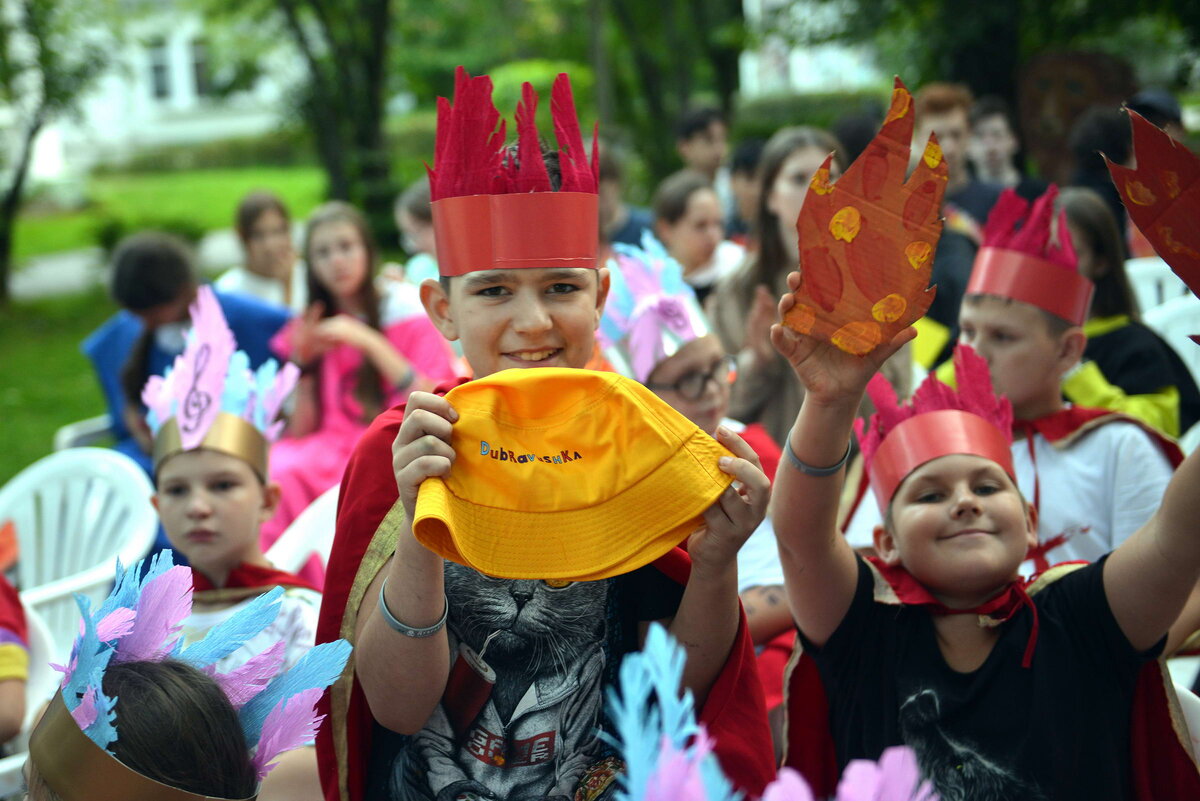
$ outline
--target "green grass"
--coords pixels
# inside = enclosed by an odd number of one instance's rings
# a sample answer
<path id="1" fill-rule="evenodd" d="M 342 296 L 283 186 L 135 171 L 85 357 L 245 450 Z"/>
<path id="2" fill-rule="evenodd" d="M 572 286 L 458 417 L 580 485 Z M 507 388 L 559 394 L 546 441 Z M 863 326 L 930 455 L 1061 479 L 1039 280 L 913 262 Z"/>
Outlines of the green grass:
<path id="1" fill-rule="evenodd" d="M 17 221 L 14 247 L 17 264 L 31 256 L 89 247 L 97 244 L 96 231 L 105 220 L 116 219 L 137 227 L 175 221 L 186 221 L 200 231 L 231 227 L 238 199 L 251 189 L 268 188 L 281 196 L 296 218 L 301 219 L 324 199 L 325 177 L 318 167 L 282 167 L 273 168 L 197 170 L 152 174 L 98 176 L 89 180 L 87 192 L 93 204 L 85 210 L 58 214 L 21 216 Z"/>
<path id="2" fill-rule="evenodd" d="M 82 339 L 116 310 L 101 289 L 87 293 L 31 302 L 15 303 L 0 311 L 0 485 L 27 466 L 51 452 L 55 430 L 64 424 L 104 413 L 105 405 L 101 391 L 90 364 L 78 348 Z"/>

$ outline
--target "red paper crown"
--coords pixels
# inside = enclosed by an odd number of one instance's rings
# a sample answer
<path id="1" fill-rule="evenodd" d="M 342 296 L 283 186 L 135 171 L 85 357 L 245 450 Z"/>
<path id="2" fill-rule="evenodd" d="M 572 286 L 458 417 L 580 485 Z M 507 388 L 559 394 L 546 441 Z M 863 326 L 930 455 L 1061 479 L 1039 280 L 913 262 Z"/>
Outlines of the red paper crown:
<path id="1" fill-rule="evenodd" d="M 892 387 L 881 374 L 876 374 L 868 385 L 867 391 L 877 410 L 864 428 L 861 420 L 856 423 L 856 431 L 871 485 L 880 508 L 884 512 L 902 481 L 919 466 L 942 456 L 957 454 L 973 454 L 995 461 L 1015 480 L 1011 449 L 1012 409 L 1008 399 L 994 395 L 987 363 L 968 346 L 958 345 L 953 354 L 958 391 L 942 383 L 931 373 L 916 391 L 908 405 L 901 406 Z"/>
<path id="2" fill-rule="evenodd" d="M 1200 295 L 1200 198 L 1200 160 L 1184 146 L 1134 112 L 1129 111 L 1133 135 L 1133 147 L 1138 167 L 1132 170 L 1105 160 L 1130 217 L 1151 243 L 1159 255 L 1195 294 Z M 1199 343 L 1200 337 L 1191 337 Z"/>
<path id="3" fill-rule="evenodd" d="M 490 269 L 562 267 L 597 267 L 598 242 L 598 165 L 595 130 L 590 165 L 584 149 L 568 76 L 559 74 L 552 87 L 551 110 L 559 151 L 560 191 L 554 192 L 542 155 L 535 119 L 538 97 L 530 84 L 525 83 L 515 116 L 518 138 L 515 157 L 505 145 L 506 126 L 492 102 L 492 83 L 488 76 L 472 77 L 461 67 L 457 68 L 454 103 L 439 97 L 434 167 L 428 168 L 439 271 L 445 277 Z"/>
<path id="4" fill-rule="evenodd" d="M 1076 325 L 1082 325 L 1087 318 L 1094 285 L 1077 271 L 1077 260 L 1063 212 L 1058 215 L 1058 244 L 1052 242 L 1051 231 L 1057 187 L 1052 185 L 1031 207 L 1011 189 L 1004 190 L 989 216 L 984 231 L 983 245 L 976 257 L 965 293 L 993 295 L 1031 304 Z"/>

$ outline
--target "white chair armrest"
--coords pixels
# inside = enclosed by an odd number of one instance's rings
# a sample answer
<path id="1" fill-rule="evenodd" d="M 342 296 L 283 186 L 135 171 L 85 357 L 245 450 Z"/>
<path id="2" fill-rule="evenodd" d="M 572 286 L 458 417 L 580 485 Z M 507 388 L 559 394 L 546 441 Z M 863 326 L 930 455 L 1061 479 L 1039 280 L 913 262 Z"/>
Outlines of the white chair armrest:
<path id="1" fill-rule="evenodd" d="M 57 429 L 54 435 L 53 446 L 55 451 L 63 450 L 74 447 L 84 447 L 92 444 L 112 434 L 113 428 L 109 415 L 105 414 L 67 424 Z"/>
<path id="2" fill-rule="evenodd" d="M 115 572 L 113 566 L 99 565 L 92 568 L 52 582 L 25 590 L 18 593 L 24 606 L 36 606 L 108 582 L 114 580 Z"/>

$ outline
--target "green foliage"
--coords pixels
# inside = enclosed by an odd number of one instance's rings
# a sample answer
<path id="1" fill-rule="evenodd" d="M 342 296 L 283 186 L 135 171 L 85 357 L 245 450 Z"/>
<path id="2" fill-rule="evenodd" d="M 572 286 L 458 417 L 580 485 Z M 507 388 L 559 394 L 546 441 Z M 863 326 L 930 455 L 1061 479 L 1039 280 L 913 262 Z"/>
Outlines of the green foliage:
<path id="1" fill-rule="evenodd" d="M 890 88 L 882 87 L 876 91 L 858 91 L 800 94 L 773 95 L 752 99 L 741 104 L 738 109 L 733 132 L 733 140 L 758 137 L 766 140 L 776 131 L 785 126 L 806 125 L 829 129 L 836 120 L 845 114 L 857 112 L 872 106 L 883 110 L 890 95 Z"/>
<path id="2" fill-rule="evenodd" d="M 4 483 L 25 467 L 51 452 L 54 431 L 62 425 L 103 413 L 106 407 L 93 370 L 79 349 L 80 341 L 115 311 L 115 306 L 101 289 L 86 293 L 31 302 L 14 302 L 0 313 L 0 364 L 4 365 L 4 380 L 0 389 L 0 417 L 5 421 L 0 427 L 0 484 Z"/>
<path id="3" fill-rule="evenodd" d="M 18 217 L 16 228 L 16 255 L 20 258 L 95 246 L 108 247 L 124 233 L 145 228 L 165 228 L 195 240 L 209 230 L 231 227 L 237 202 L 251 189 L 268 188 L 283 199 L 296 219 L 304 219 L 325 197 L 323 172 L 317 167 L 205 170 L 150 174 L 96 175 L 89 183 L 87 190 L 92 202 L 87 209 L 72 212 Z"/>
<path id="4" fill-rule="evenodd" d="M 98 166 L 92 170 L 95 175 L 155 173 L 205 169 L 228 169 L 269 167 L 310 166 L 316 163 L 310 133 L 302 127 L 289 127 L 256 136 L 239 137 L 196 144 L 163 146 L 142 151 L 131 158 L 117 163 Z"/>
<path id="5" fill-rule="evenodd" d="M 1184 61 L 1197 59 L 1183 52 L 1183 44 L 1200 45 L 1200 5 L 1193 0 L 1074 0 L 1048 3 L 1043 0 L 996 0 L 972 5 L 968 14 L 960 0 L 896 0 L 886 3 L 869 0 L 810 0 L 802 13 L 795 5 L 783 5 L 767 21 L 767 34 L 778 35 L 798 45 L 836 42 L 869 44 L 889 71 L 900 73 L 911 88 L 932 80 L 954 80 L 968 83 L 976 93 L 997 93 L 1010 98 L 1015 95 L 1015 76 L 1021 65 L 1034 56 L 1058 48 L 1097 49 L 1132 61 L 1175 62 L 1175 69 L 1168 63 L 1154 63 L 1143 77 L 1146 81 L 1179 83 Z"/>
<path id="6" fill-rule="evenodd" d="M 569 73 L 576 106 L 582 116 L 594 106 L 595 77 L 590 67 L 577 62 L 542 59 L 533 59 L 506 63 L 488 70 L 494 86 L 493 101 L 502 114 L 510 118 L 521 98 L 522 85 L 528 81 L 539 95 L 538 122 L 540 131 L 550 131 L 550 99 L 552 84 L 559 73 Z"/>

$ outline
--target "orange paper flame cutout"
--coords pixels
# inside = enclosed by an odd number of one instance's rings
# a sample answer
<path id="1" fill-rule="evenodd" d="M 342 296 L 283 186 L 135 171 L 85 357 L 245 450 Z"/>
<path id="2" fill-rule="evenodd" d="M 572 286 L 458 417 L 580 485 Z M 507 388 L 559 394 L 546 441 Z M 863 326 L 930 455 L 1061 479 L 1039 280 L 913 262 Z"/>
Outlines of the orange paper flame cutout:
<path id="1" fill-rule="evenodd" d="M 784 317 L 784 324 L 799 332 L 834 344 L 843 351 L 862 356 L 924 315 L 934 298 L 935 288 L 929 287 L 933 256 L 942 228 L 940 208 L 947 181 L 947 167 L 935 137 L 931 136 L 912 176 L 905 182 L 914 125 L 911 94 L 897 77 L 890 107 L 881 130 L 835 185 L 830 183 L 831 155 L 814 175 L 797 223 L 800 247 L 801 285 L 795 294 L 796 304 Z"/>
<path id="2" fill-rule="evenodd" d="M 1159 255 L 1195 294 L 1200 294 L 1200 160 L 1184 146 L 1134 112 L 1129 111 L 1137 169 L 1132 170 L 1104 159 L 1130 217 L 1150 242 Z"/>

